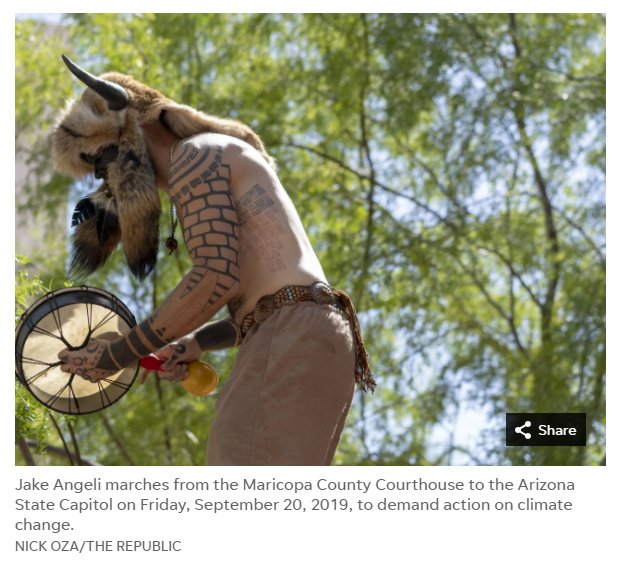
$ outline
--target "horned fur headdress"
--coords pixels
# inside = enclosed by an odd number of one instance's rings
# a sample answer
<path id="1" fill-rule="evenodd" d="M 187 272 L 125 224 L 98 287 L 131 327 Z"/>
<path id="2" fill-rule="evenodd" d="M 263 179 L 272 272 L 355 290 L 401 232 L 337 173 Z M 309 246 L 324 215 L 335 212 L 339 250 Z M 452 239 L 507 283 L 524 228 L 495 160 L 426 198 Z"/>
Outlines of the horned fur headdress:
<path id="1" fill-rule="evenodd" d="M 96 77 L 82 69 L 63 55 L 63 60 L 73 74 L 88 86 L 80 98 L 71 100 L 59 114 L 51 132 L 52 154 L 56 169 L 76 179 L 94 173 L 103 182 L 99 189 L 81 200 L 76 207 L 72 221 L 74 228 L 72 270 L 87 274 L 102 266 L 121 240 L 129 268 L 136 277 L 143 279 L 154 267 L 158 252 L 160 206 L 154 169 L 147 152 L 142 125 L 160 120 L 178 139 L 209 132 L 226 134 L 240 139 L 252 145 L 272 164 L 260 139 L 248 126 L 235 121 L 213 117 L 176 102 L 127 75 L 112 72 Z"/>

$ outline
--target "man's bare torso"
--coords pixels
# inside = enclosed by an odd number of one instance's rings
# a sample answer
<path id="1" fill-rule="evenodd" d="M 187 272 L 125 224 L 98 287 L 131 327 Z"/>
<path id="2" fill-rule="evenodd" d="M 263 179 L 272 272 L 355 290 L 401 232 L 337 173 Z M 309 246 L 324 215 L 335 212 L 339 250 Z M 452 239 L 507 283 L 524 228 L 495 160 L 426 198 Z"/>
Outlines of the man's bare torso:
<path id="1" fill-rule="evenodd" d="M 270 166 L 255 149 L 240 140 L 219 134 L 201 134 L 185 141 L 205 150 L 210 147 L 209 159 L 201 166 L 208 167 L 211 175 L 225 179 L 224 184 L 228 182 L 239 229 L 235 230 L 238 242 L 231 245 L 235 252 L 225 251 L 226 260 L 237 258 L 240 284 L 238 294 L 229 301 L 229 309 L 236 322 L 240 323 L 244 316 L 253 310 L 260 297 L 273 293 L 286 285 L 307 285 L 317 280 L 326 281 L 322 268 L 309 241 L 298 214 L 277 176 Z M 180 209 L 185 200 L 177 203 L 184 236 L 189 250 L 193 241 L 196 218 L 190 220 L 190 215 L 182 215 Z M 199 211 L 199 218 L 213 218 L 212 213 Z M 223 212 L 225 222 L 230 222 L 231 218 Z"/>

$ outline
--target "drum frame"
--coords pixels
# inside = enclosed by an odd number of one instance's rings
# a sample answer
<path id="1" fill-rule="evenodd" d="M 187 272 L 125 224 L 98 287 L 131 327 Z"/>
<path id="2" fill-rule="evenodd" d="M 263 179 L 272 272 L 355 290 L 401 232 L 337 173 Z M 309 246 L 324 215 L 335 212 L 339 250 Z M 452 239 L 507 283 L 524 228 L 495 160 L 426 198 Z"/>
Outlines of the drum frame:
<path id="1" fill-rule="evenodd" d="M 121 399 L 130 389 L 136 378 L 139 368 L 139 364 L 135 367 L 135 371 L 128 385 L 124 385 L 126 391 L 112 401 L 108 398 L 104 388 L 100 388 L 100 393 L 104 398 L 101 406 L 93 410 L 81 411 L 75 397 L 74 402 L 77 411 L 69 410 L 65 411 L 53 406 L 58 398 L 52 397 L 50 402 L 45 402 L 36 394 L 28 381 L 25 377 L 23 365 L 23 351 L 27 340 L 40 321 L 45 317 L 52 314 L 60 336 L 49 334 L 71 350 L 78 350 L 85 346 L 95 331 L 104 324 L 104 320 L 108 319 L 108 315 L 92 329 L 90 324 L 91 308 L 97 306 L 111 311 L 112 315 L 117 315 L 131 328 L 136 325 L 135 317 L 125 304 L 113 294 L 104 290 L 90 286 L 82 285 L 51 291 L 32 304 L 22 315 L 16 328 L 15 349 L 15 370 L 17 378 L 36 400 L 51 410 L 65 414 L 80 415 L 97 412 L 112 405 Z M 77 346 L 70 344 L 63 336 L 60 319 L 57 314 L 61 308 L 83 303 L 85 305 L 88 324 L 88 330 L 83 342 Z M 67 386 L 71 386 L 72 381 L 77 375 L 69 373 Z M 49 364 L 49 369 L 59 365 L 59 363 Z M 46 334 L 39 327 L 38 332 Z"/>

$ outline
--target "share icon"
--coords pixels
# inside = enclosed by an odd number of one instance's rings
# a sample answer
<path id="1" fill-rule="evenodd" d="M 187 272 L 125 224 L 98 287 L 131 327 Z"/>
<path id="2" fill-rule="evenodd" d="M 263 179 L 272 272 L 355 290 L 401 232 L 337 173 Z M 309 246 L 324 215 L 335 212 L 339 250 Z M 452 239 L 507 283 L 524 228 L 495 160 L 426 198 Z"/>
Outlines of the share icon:
<path id="1" fill-rule="evenodd" d="M 531 439 L 531 434 L 527 432 L 522 431 L 523 429 L 527 427 L 531 427 L 531 423 L 528 419 L 523 425 L 515 428 L 515 432 L 524 436 L 527 440 Z"/>

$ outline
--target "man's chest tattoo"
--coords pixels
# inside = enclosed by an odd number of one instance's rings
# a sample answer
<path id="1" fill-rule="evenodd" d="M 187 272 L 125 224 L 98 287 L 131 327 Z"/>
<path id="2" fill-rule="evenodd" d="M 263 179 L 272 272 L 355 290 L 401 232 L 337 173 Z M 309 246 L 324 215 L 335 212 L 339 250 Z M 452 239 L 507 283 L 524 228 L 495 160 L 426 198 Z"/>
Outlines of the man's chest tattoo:
<path id="1" fill-rule="evenodd" d="M 271 272 L 277 272 L 286 268 L 282 258 L 283 240 L 285 229 L 281 221 L 272 196 L 261 186 L 257 184 L 245 193 L 235 204 L 235 208 L 241 227 L 248 225 L 240 233 L 240 248 L 242 252 L 250 254 L 254 260 L 263 262 Z"/>
<path id="2" fill-rule="evenodd" d="M 178 175 L 174 182 L 185 182 L 173 196 L 173 201 L 177 207 L 185 241 L 194 265 L 186 286 L 180 298 L 183 298 L 197 286 L 207 273 L 212 272 L 218 276 L 215 287 L 207 303 L 207 307 L 219 300 L 230 288 L 233 281 L 239 282 L 238 254 L 239 250 L 239 224 L 230 189 L 230 167 L 222 162 L 223 148 L 218 146 L 214 149 L 196 149 L 183 154 L 173 165 L 171 176 Z"/>
<path id="3" fill-rule="evenodd" d="M 274 201 L 264 188 L 257 184 L 249 190 L 236 202 L 235 207 L 241 226 L 243 226 L 267 209 L 274 205 Z"/>

